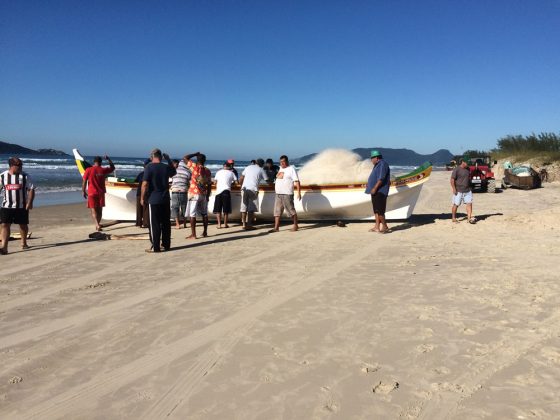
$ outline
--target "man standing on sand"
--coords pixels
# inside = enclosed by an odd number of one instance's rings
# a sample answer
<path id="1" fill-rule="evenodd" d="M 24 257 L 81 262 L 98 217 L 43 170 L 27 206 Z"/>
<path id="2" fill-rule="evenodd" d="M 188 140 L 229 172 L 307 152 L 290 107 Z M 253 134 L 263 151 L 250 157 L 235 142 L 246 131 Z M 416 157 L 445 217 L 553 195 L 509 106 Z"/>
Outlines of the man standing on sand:
<path id="1" fill-rule="evenodd" d="M 173 161 L 173 165 L 176 170 L 176 175 L 172 178 L 171 189 L 171 217 L 175 219 L 176 229 L 181 229 L 181 219 L 183 219 L 183 225 L 186 229 L 186 224 L 187 222 L 185 212 L 186 214 L 187 200 L 187 192 L 190 184 L 191 174 L 187 168 L 185 162 L 174 159 Z"/>
<path id="2" fill-rule="evenodd" d="M 241 215 L 242 228 L 246 230 L 254 230 L 253 222 L 254 218 L 254 213 L 259 211 L 258 203 L 259 185 L 261 181 L 266 180 L 266 175 L 263 169 L 264 161 L 260 158 L 244 169 L 239 180 L 241 187 L 241 205 L 240 209 Z"/>
<path id="3" fill-rule="evenodd" d="M 276 176 L 279 170 L 278 166 L 274 164 L 273 160 L 270 158 L 268 158 L 265 163 L 264 170 L 266 174 L 267 178 L 267 182 L 270 184 L 273 184 L 276 178 Z"/>
<path id="4" fill-rule="evenodd" d="M 145 169 L 142 183 L 141 200 L 143 206 L 147 200 L 149 204 L 150 225 L 149 229 L 152 246 L 150 249 L 146 249 L 146 252 L 153 253 L 161 252 L 161 245 L 164 251 L 168 251 L 171 247 L 170 197 L 169 192 L 169 178 L 173 177 L 177 172 L 167 154 L 162 154 L 161 150 L 156 148 L 151 153 L 151 162 Z M 168 165 L 162 163 L 162 158 L 168 161 Z"/>
<path id="5" fill-rule="evenodd" d="M 466 204 L 467 214 L 467 220 L 472 224 L 476 223 L 476 219 L 472 215 L 472 208 L 473 196 L 470 184 L 470 172 L 467 161 L 464 157 L 459 160 L 459 165 L 453 169 L 450 180 L 453 195 L 452 200 L 452 223 L 458 223 L 456 216 L 457 210 L 462 202 Z"/>
<path id="6" fill-rule="evenodd" d="M 149 228 L 149 206 L 146 202 L 145 206 L 141 204 L 141 199 L 142 183 L 143 179 L 144 171 L 147 165 L 151 163 L 151 159 L 146 159 L 143 163 L 143 170 L 136 176 L 135 181 L 138 185 L 136 195 L 136 226 L 143 228 Z"/>
<path id="7" fill-rule="evenodd" d="M 115 167 L 111 159 L 106 154 L 104 157 L 109 163 L 109 167 L 101 167 L 102 159 L 99 155 L 93 158 L 94 165 L 85 170 L 83 177 L 82 188 L 83 197 L 87 200 L 87 207 L 90 208 L 92 218 L 94 222 L 97 232 L 102 230 L 100 223 L 102 216 L 103 207 L 105 206 L 105 194 L 106 190 L 105 185 L 105 180 L 106 176 L 114 171 Z M 86 190 L 86 184 L 87 186 L 87 193 Z"/>
<path id="8" fill-rule="evenodd" d="M 374 149 L 371 153 L 371 160 L 374 166 L 372 171 L 369 177 L 365 192 L 367 194 L 371 194 L 372 205 L 375 218 L 375 226 L 369 230 L 370 232 L 385 233 L 390 232 L 386 222 L 385 215 L 387 199 L 389 193 L 390 181 L 390 170 L 389 166 L 383 158 L 380 152 Z"/>
<path id="9" fill-rule="evenodd" d="M 9 169 L 0 174 L 0 199 L 1 203 L 0 212 L 1 234 L 1 242 L 0 255 L 6 255 L 8 252 L 8 243 L 10 235 L 11 225 L 14 223 L 19 224 L 21 237 L 21 246 L 23 250 L 28 249 L 27 239 L 29 219 L 29 212 L 33 207 L 33 203 L 35 192 L 35 188 L 30 178 L 26 173 L 22 171 L 22 161 L 16 157 L 11 157 L 8 161 Z"/>
<path id="10" fill-rule="evenodd" d="M 228 221 L 229 215 L 232 211 L 231 198 L 231 188 L 233 183 L 237 181 L 237 178 L 232 169 L 232 165 L 228 162 L 224 163 L 223 168 L 217 172 L 215 176 L 216 186 L 216 193 L 213 212 L 216 216 L 219 230 L 222 226 L 221 219 L 221 214 L 223 211 L 224 219 L 224 227 L 229 229 Z"/>
<path id="11" fill-rule="evenodd" d="M 268 232 L 279 232 L 280 218 L 284 210 L 292 217 L 293 223 L 292 231 L 298 231 L 298 220 L 294 202 L 294 185 L 297 190 L 297 199 L 301 201 L 301 193 L 299 177 L 294 167 L 290 165 L 287 155 L 280 156 L 280 168 L 277 174 L 275 184 L 275 192 L 276 192 L 274 208 L 274 228 Z"/>
<path id="12" fill-rule="evenodd" d="M 203 220 L 203 237 L 207 237 L 208 219 L 208 202 L 211 191 L 211 185 L 212 183 L 210 170 L 205 166 L 206 158 L 205 154 L 197 153 L 186 155 L 183 159 L 187 168 L 191 173 L 190 186 L 188 192 L 188 200 L 186 213 L 190 218 L 191 235 L 186 237 L 186 239 L 197 239 L 196 232 L 196 217 L 201 216 Z M 198 161 L 194 162 L 191 159 L 196 156 Z"/>

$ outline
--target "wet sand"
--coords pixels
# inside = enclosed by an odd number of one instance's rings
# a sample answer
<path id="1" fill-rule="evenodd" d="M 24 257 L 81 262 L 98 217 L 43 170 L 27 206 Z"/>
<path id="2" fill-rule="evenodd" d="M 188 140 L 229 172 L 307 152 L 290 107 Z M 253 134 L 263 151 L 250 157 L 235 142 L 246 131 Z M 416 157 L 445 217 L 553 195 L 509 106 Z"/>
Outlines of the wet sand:
<path id="1" fill-rule="evenodd" d="M 560 285 L 556 268 L 560 259 L 560 182 L 532 191 L 509 190 L 495 194 L 475 194 L 474 212 L 480 222 L 451 224 L 449 173 L 436 171 L 424 188 L 414 216 L 406 223 L 390 223 L 392 234 L 368 233 L 369 223 L 349 223 L 345 229 L 325 224 L 302 224 L 299 232 L 291 233 L 286 225 L 277 234 L 266 234 L 269 224 L 253 232 L 210 227 L 208 239 L 186 241 L 187 230 L 173 230 L 172 252 L 146 255 L 147 240 L 89 241 L 88 234 L 94 231 L 84 204 L 42 207 L 31 211 L 32 249 L 21 252 L 18 242 L 10 242 L 10 256 L 0 256 L 0 418 L 145 419 L 174 418 L 178 419 L 439 418 L 560 418 Z M 106 228 L 106 233 L 146 235 L 145 231 L 124 223 Z"/>

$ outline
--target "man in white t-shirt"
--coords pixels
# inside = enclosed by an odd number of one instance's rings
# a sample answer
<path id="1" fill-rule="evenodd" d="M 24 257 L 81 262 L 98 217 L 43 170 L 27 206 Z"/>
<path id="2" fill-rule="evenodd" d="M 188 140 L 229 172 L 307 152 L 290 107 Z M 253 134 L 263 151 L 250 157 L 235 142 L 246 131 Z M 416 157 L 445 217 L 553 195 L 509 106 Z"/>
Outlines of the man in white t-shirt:
<path id="1" fill-rule="evenodd" d="M 223 211 L 224 228 L 228 228 L 228 218 L 232 211 L 231 200 L 231 188 L 233 183 L 237 181 L 237 177 L 233 171 L 230 163 L 226 162 L 221 170 L 218 171 L 215 176 L 216 186 L 216 194 L 214 204 L 213 212 L 216 216 L 219 230 L 222 226 L 221 219 L 221 215 Z"/>
<path id="2" fill-rule="evenodd" d="M 263 169 L 264 159 L 257 159 L 255 164 L 250 165 L 244 169 L 240 178 L 239 182 L 241 185 L 241 209 L 240 207 L 242 225 L 244 230 L 251 230 L 255 229 L 253 223 L 254 213 L 258 211 L 258 195 L 259 185 L 261 181 L 265 181 L 267 178 L 266 174 Z"/>
<path id="3" fill-rule="evenodd" d="M 287 155 L 280 156 L 280 168 L 276 176 L 275 187 L 276 197 L 275 195 L 274 216 L 274 228 L 268 232 L 279 232 L 280 218 L 284 210 L 292 217 L 293 223 L 292 231 L 298 231 L 298 222 L 297 215 L 294 204 L 294 185 L 297 191 L 297 199 L 301 201 L 301 191 L 299 178 L 297 172 L 293 166 L 290 166 Z"/>

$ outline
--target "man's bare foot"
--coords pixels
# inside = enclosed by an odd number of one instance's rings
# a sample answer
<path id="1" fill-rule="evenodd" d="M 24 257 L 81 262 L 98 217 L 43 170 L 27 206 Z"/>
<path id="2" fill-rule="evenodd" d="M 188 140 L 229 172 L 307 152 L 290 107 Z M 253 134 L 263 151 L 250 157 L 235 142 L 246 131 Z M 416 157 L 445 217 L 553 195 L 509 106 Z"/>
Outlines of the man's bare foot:
<path id="1" fill-rule="evenodd" d="M 271 229 L 267 232 L 270 233 L 280 232 L 279 231 L 279 229 Z"/>
<path id="2" fill-rule="evenodd" d="M 187 236 L 186 239 L 192 240 L 196 240 L 197 238 L 197 236 L 195 235 L 189 235 L 191 236 Z"/>
<path id="3" fill-rule="evenodd" d="M 97 226 L 96 229 L 96 231 L 101 232 L 102 231 L 102 227 L 101 226 Z"/>
<path id="4" fill-rule="evenodd" d="M 226 224 L 225 223 L 224 228 L 229 228 L 229 226 L 230 225 Z"/>
<path id="5" fill-rule="evenodd" d="M 368 232 L 379 232 L 379 229 L 376 227 L 374 227 L 370 229 L 369 228 Z"/>
<path id="6" fill-rule="evenodd" d="M 216 229 L 220 229 L 223 227 L 220 225 L 216 227 L 218 228 Z"/>
<path id="7" fill-rule="evenodd" d="M 207 232 L 203 232 L 202 235 L 202 237 L 208 237 L 208 236 Z"/>
<path id="8" fill-rule="evenodd" d="M 291 230 L 293 232 L 295 232 L 299 230 L 299 227 L 297 226 L 293 226 Z"/>
<path id="9" fill-rule="evenodd" d="M 179 225 L 177 225 L 176 224 L 175 229 L 180 229 L 183 227 Z"/>

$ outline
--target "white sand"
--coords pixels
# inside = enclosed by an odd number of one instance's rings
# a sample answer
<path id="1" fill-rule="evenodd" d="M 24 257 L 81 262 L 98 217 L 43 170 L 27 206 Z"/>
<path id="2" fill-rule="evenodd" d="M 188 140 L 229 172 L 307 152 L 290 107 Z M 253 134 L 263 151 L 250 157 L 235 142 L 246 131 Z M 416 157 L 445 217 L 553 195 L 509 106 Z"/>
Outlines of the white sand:
<path id="1" fill-rule="evenodd" d="M 250 233 L 210 228 L 210 238 L 191 242 L 184 239 L 186 230 L 173 230 L 173 251 L 158 255 L 145 255 L 146 241 L 84 241 L 92 230 L 85 208 L 74 206 L 38 209 L 32 214 L 33 248 L 23 253 L 16 242 L 9 243 L 12 254 L 0 258 L 0 419 L 83 419 L 174 419 L 445 418 L 560 418 L 560 285 L 557 269 L 560 258 L 560 183 L 546 184 L 544 189 L 475 195 L 475 214 L 482 219 L 475 225 L 450 223 L 448 173 L 438 172 L 425 187 L 410 224 L 391 224 L 395 232 L 385 235 L 368 233 L 369 224 L 352 223 L 346 228 L 306 224 L 300 232 L 267 235 L 264 228 Z M 139 233 L 135 227 L 119 225 L 106 229 L 109 234 Z"/>

